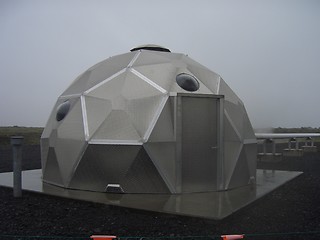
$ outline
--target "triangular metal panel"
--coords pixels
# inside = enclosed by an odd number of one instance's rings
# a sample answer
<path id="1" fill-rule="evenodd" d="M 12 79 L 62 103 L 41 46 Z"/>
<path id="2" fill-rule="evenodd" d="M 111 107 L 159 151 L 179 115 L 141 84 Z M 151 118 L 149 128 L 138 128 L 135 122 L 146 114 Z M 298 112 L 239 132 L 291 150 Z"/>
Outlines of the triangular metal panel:
<path id="1" fill-rule="evenodd" d="M 242 105 L 239 103 L 236 105 L 230 102 L 225 101 L 224 104 L 225 110 L 228 114 L 232 123 L 233 126 L 235 127 L 241 138 L 241 140 L 243 139 L 244 131 L 243 127 L 244 117 L 245 114 L 243 105 Z"/>
<path id="2" fill-rule="evenodd" d="M 57 124 L 56 123 L 55 114 L 56 116 L 56 105 L 52 110 L 50 114 L 49 118 L 44 129 L 42 133 L 41 138 L 49 138 L 52 130 L 53 129 L 55 128 Z"/>
<path id="3" fill-rule="evenodd" d="M 57 129 L 53 129 L 51 132 L 49 140 L 49 146 L 51 147 L 55 147 L 56 145 L 57 140 L 58 136 Z"/>
<path id="4" fill-rule="evenodd" d="M 157 169 L 162 178 L 170 190 L 171 194 L 176 192 L 176 143 L 174 142 L 148 142 L 143 145 L 150 158 Z"/>
<path id="5" fill-rule="evenodd" d="M 77 99 L 77 101 L 74 105 L 72 109 L 70 109 L 68 113 L 64 119 L 62 120 L 60 125 L 57 130 L 58 132 L 58 138 L 72 139 L 77 140 L 84 140 L 84 128 L 82 112 L 82 108 L 81 104 L 80 99 Z"/>
<path id="6" fill-rule="evenodd" d="M 56 153 L 59 164 L 61 167 L 61 173 L 63 180 L 67 185 L 68 183 L 71 175 L 74 170 L 74 166 L 78 163 L 82 154 L 86 147 L 86 142 L 81 140 L 68 139 L 64 139 L 60 138 L 55 148 Z"/>
<path id="7" fill-rule="evenodd" d="M 108 184 L 119 184 L 124 178 L 136 157 L 139 151 L 142 147 L 141 146 L 109 145 L 89 145 L 86 150 L 81 159 L 79 163 L 76 167 L 69 186 L 70 188 L 94 191 L 104 192 Z"/>
<path id="8" fill-rule="evenodd" d="M 90 68 L 92 72 L 88 80 L 88 87 L 92 87 L 110 77 L 123 69 L 127 67 L 134 57 L 135 57 L 136 53 L 131 52 L 129 53 L 122 54 L 120 55 L 114 56 L 105 60 Z"/>
<path id="9" fill-rule="evenodd" d="M 140 55 L 139 56 L 136 61 L 132 64 L 133 67 L 150 65 L 157 64 L 166 63 L 170 62 L 170 59 L 168 59 L 167 54 L 160 55 L 155 53 L 154 51 L 141 51 Z"/>
<path id="10" fill-rule="evenodd" d="M 64 121 L 57 121 L 56 119 L 57 109 L 59 105 L 66 101 L 68 101 L 70 102 L 70 106 L 69 111 L 70 112 L 75 104 L 78 100 L 79 98 L 74 97 L 72 98 L 60 97 L 56 102 L 50 114 L 50 116 L 42 133 L 41 138 L 47 138 L 51 136 L 51 132 L 55 129 L 59 128 L 57 127 Z M 67 114 L 68 116 L 68 113 Z"/>
<path id="11" fill-rule="evenodd" d="M 54 129 L 49 133 L 51 133 L 49 137 L 50 138 L 41 138 L 41 162 L 43 170 L 45 168 L 48 155 L 49 147 L 53 147 L 54 148 L 56 144 L 57 136 L 57 131 L 58 130 Z"/>
<path id="12" fill-rule="evenodd" d="M 229 184 L 227 187 L 230 189 L 249 184 L 250 177 L 249 166 L 248 168 L 247 157 L 244 149 L 242 149 L 241 153 L 238 159 L 236 166 L 234 170 Z"/>
<path id="13" fill-rule="evenodd" d="M 249 170 L 250 176 L 256 176 L 257 160 L 257 144 L 245 144 L 243 147 L 245 151 L 247 159 L 248 166 Z"/>
<path id="14" fill-rule="evenodd" d="M 95 86 L 88 91 L 85 95 L 97 98 L 99 98 L 107 100 L 111 100 L 111 101 L 119 96 L 125 83 L 126 79 L 127 72 L 124 72 L 111 79 L 108 79 L 100 84 Z"/>
<path id="15" fill-rule="evenodd" d="M 239 142 L 226 141 L 224 144 L 225 149 L 224 154 L 224 175 L 226 186 L 230 185 L 229 184 L 235 168 L 239 159 L 240 154 L 242 150 L 242 146 L 244 146 Z"/>
<path id="16" fill-rule="evenodd" d="M 82 110 L 80 101 L 79 100 L 69 112 L 57 130 L 57 137 L 60 140 L 56 142 L 55 150 L 57 155 L 58 162 L 61 167 L 62 176 L 65 183 L 68 179 L 69 178 L 74 166 L 85 147 L 86 141 L 85 143 L 84 126 L 83 121 Z"/>
<path id="17" fill-rule="evenodd" d="M 192 59 L 188 56 L 187 55 L 183 55 L 182 57 L 182 61 L 187 64 L 188 68 L 190 67 L 188 66 L 192 66 L 192 68 L 195 67 L 202 70 L 207 71 L 211 71 L 210 69 L 196 61 Z"/>
<path id="18" fill-rule="evenodd" d="M 208 89 L 207 91 L 214 94 L 218 94 L 218 88 L 220 80 L 220 76 L 213 72 L 207 69 L 201 68 L 198 67 L 198 64 L 194 65 L 195 64 L 189 64 L 187 68 L 191 73 L 193 75 L 198 79 L 200 80 L 202 84 L 199 86 L 203 85 L 205 85 L 201 87 Z"/>
<path id="19" fill-rule="evenodd" d="M 72 110 L 75 105 L 79 100 L 79 97 L 73 97 L 59 97 L 50 115 L 50 117 L 43 132 L 41 137 L 45 138 L 46 137 L 50 137 L 50 146 L 54 146 L 52 143 L 52 132 L 58 129 L 60 125 L 64 122 L 67 117 Z M 70 102 L 70 106 L 65 118 L 60 121 L 57 121 L 56 118 L 57 113 L 59 105 L 65 102 L 66 101 Z M 55 138 L 54 141 L 56 140 Z"/>
<path id="20" fill-rule="evenodd" d="M 132 140 L 141 141 L 141 137 L 139 133 L 130 119 L 130 115 L 124 111 L 122 110 L 112 110 L 107 117 L 96 131 L 92 138 L 93 140 L 95 139 L 102 140 L 100 139 L 111 140 Z"/>
<path id="21" fill-rule="evenodd" d="M 124 178 L 120 182 L 121 187 L 123 188 L 125 193 L 170 193 L 170 192 L 163 179 L 156 168 L 148 155 L 144 149 L 145 148 L 141 148 L 139 152 L 134 161 L 128 170 Z"/>
<path id="22" fill-rule="evenodd" d="M 49 149 L 49 138 L 42 138 L 40 143 L 41 147 L 41 163 L 42 169 L 45 169 L 45 166 L 47 161 Z"/>
<path id="23" fill-rule="evenodd" d="M 131 122 L 141 137 L 148 138 L 155 123 L 161 112 L 167 97 L 164 95 L 159 95 L 138 99 L 133 99 L 128 102 L 128 107 L 127 112 L 130 118 Z"/>
<path id="24" fill-rule="evenodd" d="M 124 85 L 122 89 L 121 93 L 124 98 L 128 100 L 138 99 L 150 97 L 159 95 L 163 95 L 164 93 L 160 91 L 160 89 L 155 88 L 157 87 L 156 85 L 152 86 L 151 84 L 153 84 L 152 80 L 148 79 L 143 79 L 139 77 L 135 74 L 131 72 L 128 72 L 126 78 Z"/>
<path id="25" fill-rule="evenodd" d="M 62 95 L 69 95 L 82 93 L 87 90 L 98 84 L 108 78 L 125 68 L 126 68 L 136 53 L 125 53 L 127 54 L 118 55 L 104 60 L 97 64 L 93 66 L 76 79 L 67 89 Z"/>
<path id="26" fill-rule="evenodd" d="M 239 101 L 241 101 L 238 97 L 233 91 L 222 78 L 220 78 L 219 87 L 219 89 L 218 94 L 226 96 L 224 98 L 225 102 L 230 102 L 236 105 L 238 105 Z"/>
<path id="27" fill-rule="evenodd" d="M 177 69 L 175 66 L 170 63 L 166 63 L 164 64 L 160 64 L 135 67 L 136 70 L 145 76 L 150 79 L 165 90 L 169 91 L 175 80 Z"/>
<path id="28" fill-rule="evenodd" d="M 62 95 L 71 95 L 78 94 L 83 92 L 89 88 L 88 84 L 88 80 L 92 72 L 89 70 L 87 70 L 73 81 L 69 87 L 64 91 Z"/>
<path id="29" fill-rule="evenodd" d="M 88 126 L 89 134 L 89 139 L 91 138 L 96 131 L 105 120 L 109 114 L 112 110 L 112 105 L 111 101 L 87 96 L 86 98 L 85 96 L 86 109 Z"/>
<path id="30" fill-rule="evenodd" d="M 49 183 L 53 183 L 53 184 L 61 186 L 65 186 L 62 179 L 59 165 L 57 159 L 54 149 L 50 147 L 48 153 L 46 165 L 47 166 L 43 167 L 43 180 Z"/>
<path id="31" fill-rule="evenodd" d="M 224 116 L 224 140 L 227 141 L 241 142 L 241 138 L 240 134 L 237 130 L 237 129 L 234 125 L 227 111 L 225 111 Z"/>
<path id="32" fill-rule="evenodd" d="M 156 51 L 155 53 L 154 51 L 154 54 L 165 57 L 172 62 L 181 62 L 181 61 L 185 55 L 186 54 L 178 53 L 172 53 L 172 52 L 168 54 L 168 53 Z"/>
<path id="33" fill-rule="evenodd" d="M 174 117 L 172 112 L 171 105 L 168 98 L 165 104 L 164 108 L 163 108 L 159 117 L 150 135 L 148 142 L 169 142 L 174 141 Z"/>
<path id="34" fill-rule="evenodd" d="M 256 139 L 256 137 L 252 126 L 247 113 L 245 109 L 244 108 L 245 115 L 244 113 L 243 120 L 243 138 L 246 139 Z"/>

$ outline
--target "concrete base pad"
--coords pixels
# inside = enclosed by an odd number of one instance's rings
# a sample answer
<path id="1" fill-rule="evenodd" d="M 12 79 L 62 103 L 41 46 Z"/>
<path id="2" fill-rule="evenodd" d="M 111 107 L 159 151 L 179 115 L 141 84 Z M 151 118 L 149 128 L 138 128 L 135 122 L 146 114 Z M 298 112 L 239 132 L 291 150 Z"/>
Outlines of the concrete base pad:
<path id="1" fill-rule="evenodd" d="M 214 219 L 222 219 L 266 194 L 283 184 L 301 174 L 301 172 L 295 172 L 271 170 L 257 170 L 257 178 L 256 185 L 247 186 L 227 191 L 219 192 L 194 193 L 186 194 L 120 194 L 115 194 L 74 190 L 70 190 L 43 183 L 41 179 L 42 175 L 41 170 L 31 170 L 29 171 L 23 171 L 23 182 L 22 186 L 24 190 L 32 191 L 41 193 L 51 195 L 75 199 L 119 206 L 167 213 Z M 13 175 L 11 171 L 10 173 L 0 173 L 0 185 L 8 187 L 13 187 Z"/>
<path id="2" fill-rule="evenodd" d="M 284 149 L 283 152 L 283 156 L 290 157 L 302 157 L 303 155 L 303 150 L 301 149 Z"/>
<path id="3" fill-rule="evenodd" d="M 302 150 L 305 152 L 317 152 L 317 146 L 302 146 Z"/>
<path id="4" fill-rule="evenodd" d="M 264 162 L 280 162 L 282 159 L 282 154 L 280 153 L 258 153 L 258 160 Z"/>

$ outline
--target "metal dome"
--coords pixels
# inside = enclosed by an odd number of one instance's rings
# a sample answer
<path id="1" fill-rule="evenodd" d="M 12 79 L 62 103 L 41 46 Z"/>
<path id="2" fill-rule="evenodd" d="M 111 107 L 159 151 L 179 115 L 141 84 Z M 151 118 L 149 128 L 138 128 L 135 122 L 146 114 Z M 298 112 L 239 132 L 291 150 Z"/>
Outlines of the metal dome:
<path id="1" fill-rule="evenodd" d="M 43 181 L 66 188 L 105 192 L 144 193 L 181 193 L 219 191 L 239 187 L 254 182 L 256 171 L 256 139 L 250 122 L 242 102 L 219 75 L 183 54 L 166 51 L 156 51 L 149 45 L 134 48 L 131 52 L 109 58 L 91 67 L 77 78 L 59 97 L 53 109 L 41 138 L 41 148 Z M 178 75 L 187 77 L 187 79 L 177 80 Z"/>

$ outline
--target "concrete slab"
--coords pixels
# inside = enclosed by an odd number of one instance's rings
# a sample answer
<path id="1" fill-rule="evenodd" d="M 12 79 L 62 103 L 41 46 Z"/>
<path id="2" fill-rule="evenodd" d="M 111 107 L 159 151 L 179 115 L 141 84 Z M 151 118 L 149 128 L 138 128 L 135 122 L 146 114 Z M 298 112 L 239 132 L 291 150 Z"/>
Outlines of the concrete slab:
<path id="1" fill-rule="evenodd" d="M 264 162 L 278 162 L 282 161 L 282 153 L 258 153 L 258 160 Z"/>
<path id="2" fill-rule="evenodd" d="M 302 146 L 303 153 L 304 152 L 317 152 L 318 151 L 317 146 Z"/>
<path id="3" fill-rule="evenodd" d="M 115 194 L 74 190 L 70 190 L 43 183 L 41 179 L 42 173 L 40 169 L 38 170 L 23 171 L 22 177 L 23 181 L 22 188 L 25 190 L 51 195 L 75 199 L 119 206 L 173 214 L 214 219 L 222 219 L 236 211 L 261 197 L 290 180 L 300 175 L 302 172 L 295 172 L 271 170 L 257 170 L 257 178 L 256 185 L 243 187 L 228 191 L 184 194 L 169 195 L 161 194 Z M 12 187 L 13 174 L 11 172 L 7 173 L 0 173 L 0 185 L 8 187 Z"/>
<path id="4" fill-rule="evenodd" d="M 283 152 L 283 156 L 288 157 L 302 157 L 303 155 L 303 150 L 301 149 L 284 149 Z"/>

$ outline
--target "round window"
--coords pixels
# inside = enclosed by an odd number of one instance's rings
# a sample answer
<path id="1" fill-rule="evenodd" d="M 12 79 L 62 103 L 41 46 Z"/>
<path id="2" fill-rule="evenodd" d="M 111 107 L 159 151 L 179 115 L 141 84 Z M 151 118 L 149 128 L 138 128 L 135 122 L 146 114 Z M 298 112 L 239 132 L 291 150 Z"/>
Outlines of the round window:
<path id="1" fill-rule="evenodd" d="M 198 90 L 200 86 L 199 83 L 195 77 L 189 74 L 185 73 L 181 73 L 176 76 L 176 81 L 179 86 L 183 89 L 187 91 L 193 92 Z"/>
<path id="2" fill-rule="evenodd" d="M 69 100 L 68 100 L 64 102 L 57 107 L 56 120 L 59 121 L 63 120 L 67 114 L 70 108 L 70 104 Z"/>

